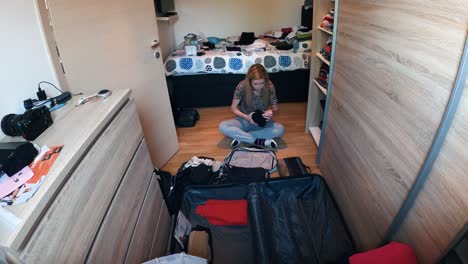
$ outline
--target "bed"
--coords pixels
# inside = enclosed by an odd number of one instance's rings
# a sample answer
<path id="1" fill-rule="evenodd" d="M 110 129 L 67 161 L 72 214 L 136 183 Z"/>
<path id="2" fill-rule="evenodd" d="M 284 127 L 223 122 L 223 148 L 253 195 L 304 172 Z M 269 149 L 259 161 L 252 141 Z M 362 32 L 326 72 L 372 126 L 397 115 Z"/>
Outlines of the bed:
<path id="1" fill-rule="evenodd" d="M 227 51 L 225 46 L 215 50 L 205 51 L 197 56 L 186 56 L 184 50 L 178 50 L 172 53 L 165 61 L 164 65 L 172 104 L 178 108 L 192 108 L 230 105 L 235 87 L 243 79 L 250 66 L 256 63 L 264 65 L 277 89 L 277 95 L 280 102 L 296 102 L 307 101 L 309 81 L 309 70 L 311 54 L 310 49 L 313 42 L 309 40 L 300 42 L 291 50 L 279 50 L 268 43 L 262 48 L 257 45 L 240 47 L 241 51 Z"/>
<path id="2" fill-rule="evenodd" d="M 263 64 L 269 73 L 274 73 L 284 71 L 292 71 L 302 69 L 309 69 L 310 56 L 310 52 L 279 50 L 273 48 L 265 51 L 227 51 L 223 50 L 207 51 L 202 56 L 187 56 L 182 52 L 173 54 L 165 62 L 166 76 L 176 75 L 197 74 L 211 74 L 215 73 L 222 74 L 230 73 L 235 74 L 245 74 L 253 64 L 258 63 Z"/>

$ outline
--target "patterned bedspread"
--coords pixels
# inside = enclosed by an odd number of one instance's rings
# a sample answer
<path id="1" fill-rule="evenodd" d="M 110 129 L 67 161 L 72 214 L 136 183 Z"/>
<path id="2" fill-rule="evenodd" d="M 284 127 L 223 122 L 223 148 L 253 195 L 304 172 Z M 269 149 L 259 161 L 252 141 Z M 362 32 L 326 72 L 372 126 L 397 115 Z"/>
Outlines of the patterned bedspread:
<path id="1" fill-rule="evenodd" d="M 212 73 L 218 73 L 223 74 L 227 73 L 242 74 L 246 74 L 251 65 L 258 63 L 263 64 L 269 73 L 273 73 L 281 71 L 293 71 L 299 69 L 309 69 L 311 53 L 298 51 L 296 52 L 292 50 L 286 51 L 272 49 L 265 51 L 245 51 L 241 52 L 219 51 L 207 51 L 205 55 L 199 56 L 186 56 L 183 53 L 169 56 L 166 60 L 165 65 L 166 76 L 175 75 L 197 74 Z"/>

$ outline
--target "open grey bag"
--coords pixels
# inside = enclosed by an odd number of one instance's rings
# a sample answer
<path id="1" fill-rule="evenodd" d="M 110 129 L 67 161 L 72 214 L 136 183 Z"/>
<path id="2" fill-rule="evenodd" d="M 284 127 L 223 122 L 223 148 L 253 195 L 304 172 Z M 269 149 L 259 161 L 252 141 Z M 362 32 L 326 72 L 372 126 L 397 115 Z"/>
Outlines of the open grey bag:
<path id="1" fill-rule="evenodd" d="M 278 162 L 276 154 L 273 150 L 248 147 L 239 147 L 232 150 L 230 154 L 226 158 L 224 162 L 228 166 L 232 166 L 244 168 L 263 168 L 271 173 L 276 171 Z"/>

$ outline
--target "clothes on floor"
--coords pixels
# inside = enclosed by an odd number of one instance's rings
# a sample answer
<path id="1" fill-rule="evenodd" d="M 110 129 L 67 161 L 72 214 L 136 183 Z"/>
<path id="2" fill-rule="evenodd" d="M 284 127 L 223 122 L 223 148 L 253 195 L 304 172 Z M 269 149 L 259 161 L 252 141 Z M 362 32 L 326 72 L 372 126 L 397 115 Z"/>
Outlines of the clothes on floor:
<path id="1" fill-rule="evenodd" d="M 257 125 L 253 125 L 246 120 L 240 117 L 236 117 L 236 118 L 229 120 L 221 122 L 219 126 L 219 130 L 225 135 L 232 138 L 244 143 L 254 144 L 257 138 L 265 139 L 269 139 L 281 137 L 285 131 L 285 127 L 278 123 L 271 120 L 267 122 L 263 128 Z"/>
<path id="2" fill-rule="evenodd" d="M 194 156 L 189 161 L 184 164 L 184 168 L 193 167 L 197 167 L 201 164 L 204 164 L 208 166 L 212 166 L 214 162 L 214 160 L 210 158 L 205 158 Z"/>

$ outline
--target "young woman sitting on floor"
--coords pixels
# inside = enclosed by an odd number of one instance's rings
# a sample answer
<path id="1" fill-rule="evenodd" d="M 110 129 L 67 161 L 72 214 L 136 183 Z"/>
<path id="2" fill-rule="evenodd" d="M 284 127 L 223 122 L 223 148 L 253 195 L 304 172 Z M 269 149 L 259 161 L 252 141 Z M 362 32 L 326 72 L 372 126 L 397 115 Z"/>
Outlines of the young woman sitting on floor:
<path id="1" fill-rule="evenodd" d="M 245 79 L 239 83 L 235 90 L 231 106 L 231 110 L 236 116 L 236 118 L 221 122 L 218 129 L 225 135 L 232 138 L 231 146 L 235 147 L 241 142 L 274 148 L 278 146 L 277 142 L 273 139 L 280 137 L 284 134 L 285 130 L 284 126 L 272 120 L 273 114 L 279 110 L 275 87 L 271 81 L 265 68 L 260 64 L 255 64 L 249 68 Z"/>

